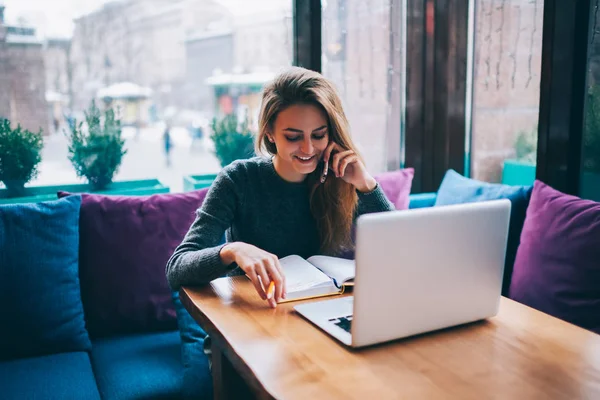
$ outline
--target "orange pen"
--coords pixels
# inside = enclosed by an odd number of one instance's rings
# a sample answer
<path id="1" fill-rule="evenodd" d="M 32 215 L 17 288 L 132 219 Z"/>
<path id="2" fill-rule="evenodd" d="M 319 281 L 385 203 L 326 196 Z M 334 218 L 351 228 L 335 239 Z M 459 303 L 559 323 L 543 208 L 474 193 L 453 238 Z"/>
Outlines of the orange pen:
<path id="1" fill-rule="evenodd" d="M 271 299 L 272 298 L 274 293 L 274 281 L 271 281 L 268 287 L 267 292 L 267 299 Z"/>

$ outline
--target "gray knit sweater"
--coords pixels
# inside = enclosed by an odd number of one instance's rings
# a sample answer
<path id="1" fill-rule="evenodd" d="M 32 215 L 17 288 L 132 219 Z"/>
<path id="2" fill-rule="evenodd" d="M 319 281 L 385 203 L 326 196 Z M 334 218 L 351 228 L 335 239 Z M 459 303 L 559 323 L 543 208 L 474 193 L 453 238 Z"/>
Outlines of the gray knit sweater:
<path id="1" fill-rule="evenodd" d="M 319 253 L 319 236 L 316 225 L 309 208 L 309 189 L 305 183 L 293 183 L 285 181 L 276 172 L 271 158 L 256 158 L 236 161 L 221 170 L 211 187 L 202 206 L 196 213 L 196 218 L 183 240 L 169 260 L 166 267 L 167 278 L 172 290 L 178 290 L 181 285 L 200 285 L 230 273 L 236 267 L 223 265 L 220 256 L 220 251 L 223 246 L 222 237 L 225 232 L 227 242 L 240 241 L 254 245 L 281 258 L 292 254 L 296 254 L 306 258 Z M 388 200 L 378 184 L 374 191 L 367 193 L 358 192 L 359 200 L 357 215 L 365 213 L 393 210 L 394 206 Z"/>

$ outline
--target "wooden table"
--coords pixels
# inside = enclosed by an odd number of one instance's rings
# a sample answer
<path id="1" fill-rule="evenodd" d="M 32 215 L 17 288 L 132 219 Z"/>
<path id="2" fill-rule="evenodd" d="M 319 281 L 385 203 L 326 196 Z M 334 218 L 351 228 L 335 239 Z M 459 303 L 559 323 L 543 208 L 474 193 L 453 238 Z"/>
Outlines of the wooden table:
<path id="1" fill-rule="evenodd" d="M 214 284 L 198 288 L 182 288 L 181 293 L 182 302 L 213 340 L 213 374 L 215 386 L 215 398 L 306 399 L 449 399 L 600 399 L 600 336 L 510 300 L 502 297 L 499 315 L 489 320 L 359 350 L 348 349 L 295 313 L 293 307 L 298 302 L 282 304 L 272 310 L 260 299 L 247 279 L 238 277 L 219 280 Z"/>

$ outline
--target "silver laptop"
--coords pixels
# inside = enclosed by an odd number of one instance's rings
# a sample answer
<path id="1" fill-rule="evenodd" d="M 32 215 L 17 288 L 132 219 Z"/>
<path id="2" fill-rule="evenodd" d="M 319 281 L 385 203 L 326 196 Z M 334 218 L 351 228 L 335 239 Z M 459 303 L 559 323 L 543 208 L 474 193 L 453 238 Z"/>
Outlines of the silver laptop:
<path id="1" fill-rule="evenodd" d="M 485 319 L 497 314 L 500 300 L 508 233 L 511 204 L 508 199 L 361 215 L 357 221 L 356 258 L 356 275 L 353 295 L 334 299 L 301 304 L 293 307 L 304 317 L 346 345 L 353 347 L 367 346 Z"/>

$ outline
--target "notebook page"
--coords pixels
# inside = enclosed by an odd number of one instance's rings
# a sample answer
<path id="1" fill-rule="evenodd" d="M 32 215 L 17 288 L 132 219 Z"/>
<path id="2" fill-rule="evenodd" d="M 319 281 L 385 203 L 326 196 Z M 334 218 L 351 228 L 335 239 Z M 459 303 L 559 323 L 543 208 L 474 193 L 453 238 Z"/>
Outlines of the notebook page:
<path id="1" fill-rule="evenodd" d="M 340 286 L 345 283 L 354 279 L 355 275 L 355 261 L 336 257 L 326 256 L 321 256 L 317 255 L 309 258 L 306 260 L 318 268 L 326 274 L 335 280 L 337 285 Z"/>
<path id="2" fill-rule="evenodd" d="M 290 255 L 279 260 L 285 275 L 286 283 L 286 289 L 287 293 L 291 293 L 299 291 L 303 291 L 312 288 L 322 286 L 331 286 L 332 282 L 330 278 L 301 257 L 296 255 Z"/>

